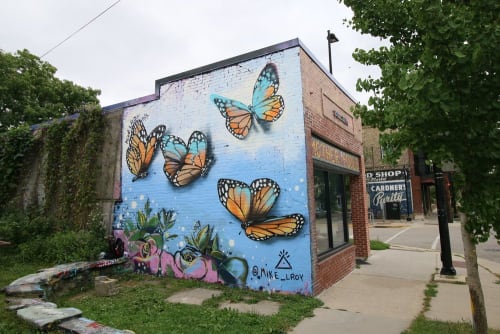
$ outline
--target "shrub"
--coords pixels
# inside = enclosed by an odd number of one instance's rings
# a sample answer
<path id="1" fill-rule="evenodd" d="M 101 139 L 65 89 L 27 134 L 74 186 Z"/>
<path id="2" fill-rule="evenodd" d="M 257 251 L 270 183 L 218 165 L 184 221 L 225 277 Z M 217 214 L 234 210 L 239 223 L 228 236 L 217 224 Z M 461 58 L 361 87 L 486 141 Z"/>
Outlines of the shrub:
<path id="1" fill-rule="evenodd" d="M 25 259 L 30 259 L 30 261 L 38 261 L 46 263 L 59 264 L 80 261 L 89 261 L 96 260 L 101 252 L 106 250 L 107 245 L 103 235 L 98 235 L 88 231 L 68 231 L 64 232 L 58 232 L 52 236 L 47 238 L 38 237 L 28 242 L 19 245 L 20 252 L 20 256 Z"/>
<path id="2" fill-rule="evenodd" d="M 5 240 L 17 245 L 28 242 L 34 238 L 39 238 L 37 237 L 45 238 L 50 236 L 59 231 L 63 231 L 68 224 L 65 222 L 49 216 L 48 217 L 37 215 L 26 214 L 18 212 L 12 212 L 0 218 L 0 239 Z"/>

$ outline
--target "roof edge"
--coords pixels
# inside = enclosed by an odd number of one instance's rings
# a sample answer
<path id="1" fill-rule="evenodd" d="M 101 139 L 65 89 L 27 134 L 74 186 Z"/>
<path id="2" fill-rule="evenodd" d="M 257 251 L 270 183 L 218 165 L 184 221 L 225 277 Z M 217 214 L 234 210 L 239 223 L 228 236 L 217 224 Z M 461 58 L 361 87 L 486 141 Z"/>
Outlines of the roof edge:
<path id="1" fill-rule="evenodd" d="M 295 38 L 290 40 L 276 44 L 240 55 L 193 69 L 159 79 L 155 80 L 155 93 L 153 94 L 103 107 L 102 110 L 105 112 L 128 107 L 143 103 L 149 102 L 160 98 L 160 87 L 167 83 L 195 76 L 218 69 L 230 66 L 256 58 L 295 47 L 300 47 L 313 61 L 339 88 L 344 93 L 355 103 L 358 101 L 342 86 L 324 66 L 320 63 L 312 53 L 298 38 Z"/>

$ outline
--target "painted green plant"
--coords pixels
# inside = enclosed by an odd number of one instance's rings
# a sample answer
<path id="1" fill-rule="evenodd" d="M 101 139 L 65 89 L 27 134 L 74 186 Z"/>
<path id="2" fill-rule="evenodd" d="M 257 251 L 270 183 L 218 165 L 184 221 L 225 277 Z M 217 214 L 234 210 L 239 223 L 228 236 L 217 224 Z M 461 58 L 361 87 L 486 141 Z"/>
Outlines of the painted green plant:
<path id="1" fill-rule="evenodd" d="M 164 246 L 168 240 L 176 238 L 177 234 L 172 234 L 168 231 L 175 225 L 175 212 L 172 210 L 167 210 L 163 208 L 155 214 L 152 214 L 152 209 L 148 198 L 144 206 L 144 210 L 140 210 L 137 212 L 135 222 L 130 219 L 125 222 L 125 233 L 129 242 L 129 247 L 134 247 L 135 241 L 143 241 L 147 243 L 151 240 L 153 240 L 157 247 L 162 251 Z M 132 249 L 133 252 L 136 249 Z"/>
<path id="2" fill-rule="evenodd" d="M 195 248 L 204 255 L 207 255 L 220 260 L 224 259 L 225 255 L 219 248 L 219 242 L 218 235 L 213 236 L 213 229 L 208 225 L 204 226 L 204 227 L 194 231 L 190 236 L 185 236 L 185 240 L 188 245 Z M 198 221 L 195 225 L 199 225 Z"/>
<path id="3" fill-rule="evenodd" d="M 193 262 L 202 257 L 212 259 L 214 266 L 219 278 L 223 280 L 226 284 L 244 286 L 248 273 L 248 265 L 245 259 L 238 257 L 230 257 L 220 250 L 219 243 L 219 239 L 217 234 L 214 235 L 214 229 L 210 225 L 206 225 L 200 228 L 195 228 L 195 231 L 189 236 L 185 236 L 186 246 L 184 249 L 178 252 L 185 262 Z M 195 226 L 199 226 L 201 222 L 197 221 Z"/>

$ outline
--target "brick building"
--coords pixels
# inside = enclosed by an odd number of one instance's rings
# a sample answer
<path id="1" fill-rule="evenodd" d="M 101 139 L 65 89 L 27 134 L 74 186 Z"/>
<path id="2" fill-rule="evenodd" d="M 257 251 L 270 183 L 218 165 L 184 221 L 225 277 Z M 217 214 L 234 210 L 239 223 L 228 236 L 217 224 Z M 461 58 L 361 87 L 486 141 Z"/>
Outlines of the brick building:
<path id="1" fill-rule="evenodd" d="M 121 159 L 114 189 L 120 196 L 114 207 L 113 231 L 116 237 L 122 239 L 136 271 L 215 282 L 267 291 L 279 291 L 315 295 L 341 279 L 353 270 L 356 258 L 367 258 L 370 252 L 365 171 L 363 155 L 361 122 L 349 112 L 354 100 L 319 63 L 298 39 L 295 39 L 156 81 L 155 94 L 107 107 L 105 111 L 110 114 L 120 114 L 122 119 Z M 349 239 L 349 223 L 353 226 L 353 244 Z"/>
<path id="2" fill-rule="evenodd" d="M 391 219 L 389 211 L 391 206 L 386 207 L 387 202 L 394 202 L 399 203 L 400 214 L 398 219 L 403 219 L 409 217 L 413 219 L 422 219 L 427 216 L 431 216 L 436 214 L 433 173 L 425 163 L 425 157 L 421 154 L 415 154 L 412 150 L 408 149 L 403 152 L 395 165 L 390 165 L 383 161 L 384 155 L 384 150 L 379 143 L 380 131 L 374 127 L 363 126 L 363 134 L 364 152 L 367 180 L 367 189 L 369 200 L 369 209 L 374 219 Z M 451 222 L 455 214 L 453 210 L 452 185 L 452 173 L 447 171 L 444 175 L 447 186 L 445 190 L 447 204 L 447 215 Z"/>

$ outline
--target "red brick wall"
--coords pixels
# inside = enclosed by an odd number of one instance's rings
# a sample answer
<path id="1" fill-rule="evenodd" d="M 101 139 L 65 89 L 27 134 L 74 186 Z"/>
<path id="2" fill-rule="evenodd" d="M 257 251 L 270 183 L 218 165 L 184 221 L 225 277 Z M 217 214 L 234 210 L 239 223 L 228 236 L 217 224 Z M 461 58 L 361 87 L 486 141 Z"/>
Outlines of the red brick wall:
<path id="1" fill-rule="evenodd" d="M 370 255 L 369 238 L 369 229 L 365 169 L 363 156 L 362 137 L 362 125 L 359 119 L 354 118 L 350 110 L 354 103 L 330 77 L 326 74 L 308 57 L 306 53 L 301 52 L 301 66 L 303 89 L 303 96 L 308 166 L 308 184 L 314 185 L 314 168 L 311 153 L 311 141 L 313 136 L 318 137 L 330 144 L 359 157 L 360 176 L 350 175 L 352 221 L 354 244 L 333 253 L 329 256 L 318 259 L 317 252 L 317 240 L 314 214 L 310 218 L 311 248 L 313 256 L 312 262 L 313 280 L 313 294 L 317 294 L 349 274 L 355 266 L 355 257 L 366 258 Z M 349 125 L 344 124 L 328 114 L 333 106 L 349 119 Z M 315 213 L 315 207 L 314 188 L 310 186 L 308 190 L 309 204 L 309 212 Z"/>
<path id="2" fill-rule="evenodd" d="M 339 281 L 351 272 L 355 266 L 355 246 L 348 246 L 335 254 L 317 262 L 317 269 L 318 275 L 314 277 L 313 284 L 313 292 L 315 295 L 319 293 Z"/>

